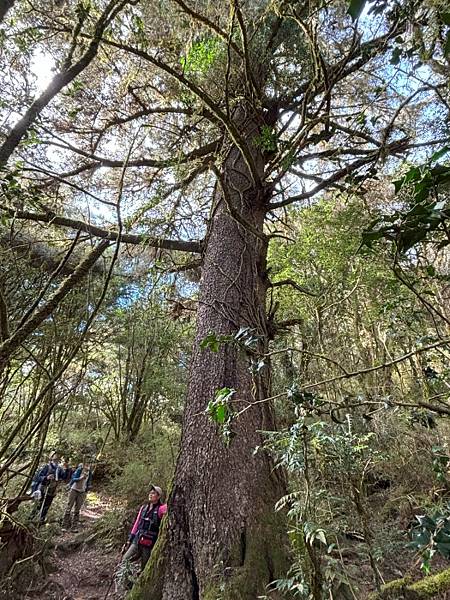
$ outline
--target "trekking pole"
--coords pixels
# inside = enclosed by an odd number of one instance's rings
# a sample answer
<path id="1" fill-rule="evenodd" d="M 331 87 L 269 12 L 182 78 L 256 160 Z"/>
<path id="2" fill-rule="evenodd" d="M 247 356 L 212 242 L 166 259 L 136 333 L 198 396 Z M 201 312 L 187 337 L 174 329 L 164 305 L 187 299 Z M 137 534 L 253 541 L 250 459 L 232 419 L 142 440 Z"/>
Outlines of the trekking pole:
<path id="1" fill-rule="evenodd" d="M 47 484 L 46 489 L 39 513 L 39 522 L 41 522 L 42 516 L 43 511 L 48 493 L 48 489 L 49 487 Z"/>

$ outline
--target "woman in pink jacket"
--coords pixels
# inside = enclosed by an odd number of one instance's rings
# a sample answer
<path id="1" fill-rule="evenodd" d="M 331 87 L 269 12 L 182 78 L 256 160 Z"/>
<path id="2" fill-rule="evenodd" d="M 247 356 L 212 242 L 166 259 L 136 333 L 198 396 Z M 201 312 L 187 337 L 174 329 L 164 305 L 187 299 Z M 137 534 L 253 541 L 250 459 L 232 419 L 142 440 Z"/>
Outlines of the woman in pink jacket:
<path id="1" fill-rule="evenodd" d="M 150 557 L 153 547 L 157 540 L 162 519 L 167 511 L 167 504 L 161 502 L 163 493 L 161 488 L 157 486 L 151 485 L 148 498 L 148 503 L 141 506 L 138 513 L 131 530 L 128 542 L 125 544 L 122 550 L 124 554 L 121 565 L 128 560 L 139 558 L 141 559 L 141 567 L 144 568 Z"/>

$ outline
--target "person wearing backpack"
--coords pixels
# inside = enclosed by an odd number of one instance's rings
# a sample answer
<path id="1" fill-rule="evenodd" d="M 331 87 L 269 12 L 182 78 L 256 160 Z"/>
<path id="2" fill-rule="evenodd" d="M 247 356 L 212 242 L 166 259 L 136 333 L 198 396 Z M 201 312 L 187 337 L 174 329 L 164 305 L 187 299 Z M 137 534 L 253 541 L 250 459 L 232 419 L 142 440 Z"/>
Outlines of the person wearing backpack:
<path id="1" fill-rule="evenodd" d="M 32 520 L 38 516 L 40 525 L 44 523 L 49 509 L 57 492 L 58 485 L 65 480 L 66 471 L 59 466 L 60 460 L 60 455 L 56 452 L 52 452 L 49 457 L 49 462 L 39 470 L 33 479 L 31 491 L 36 503 L 30 516 Z"/>
<path id="2" fill-rule="evenodd" d="M 167 512 L 167 504 L 161 502 L 163 493 L 161 488 L 155 485 L 151 485 L 148 498 L 148 502 L 140 507 L 129 536 L 128 542 L 123 546 L 122 551 L 124 553 L 121 564 L 135 558 L 140 558 L 141 562 L 141 569 L 143 570 L 149 559 L 154 546 L 157 540 L 162 519 Z"/>
<path id="3" fill-rule="evenodd" d="M 85 500 L 87 492 L 90 488 L 92 479 L 92 473 L 91 466 L 81 463 L 73 473 L 68 485 L 69 489 L 68 500 L 63 519 L 63 527 L 68 529 L 71 525 L 75 529 L 79 522 L 79 516 L 81 508 Z M 72 508 L 74 509 L 73 521 L 71 524 L 71 514 Z"/>

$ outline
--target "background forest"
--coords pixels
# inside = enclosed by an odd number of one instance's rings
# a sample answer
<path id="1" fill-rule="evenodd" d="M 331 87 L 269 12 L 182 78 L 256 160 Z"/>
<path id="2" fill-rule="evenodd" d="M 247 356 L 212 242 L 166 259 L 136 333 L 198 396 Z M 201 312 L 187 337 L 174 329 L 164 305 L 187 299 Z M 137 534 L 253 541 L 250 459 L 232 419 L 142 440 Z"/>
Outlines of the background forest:
<path id="1" fill-rule="evenodd" d="M 450 131 L 450 10 L 445 0 L 246 0 L 212 3 L 201 0 L 6 0 L 0 10 L 0 598 L 119 598 L 110 580 L 132 518 L 152 481 L 168 492 L 169 516 L 156 550 L 129 599 L 188 600 L 450 598 L 450 450 L 448 441 L 450 406 Z M 34 474 L 55 448 L 73 465 L 83 461 L 94 464 L 94 485 L 86 503 L 93 521 L 78 534 L 62 534 L 60 521 L 66 495 L 61 491 L 44 528 L 31 523 L 28 491 Z M 60 573 L 80 573 L 69 582 Z"/>

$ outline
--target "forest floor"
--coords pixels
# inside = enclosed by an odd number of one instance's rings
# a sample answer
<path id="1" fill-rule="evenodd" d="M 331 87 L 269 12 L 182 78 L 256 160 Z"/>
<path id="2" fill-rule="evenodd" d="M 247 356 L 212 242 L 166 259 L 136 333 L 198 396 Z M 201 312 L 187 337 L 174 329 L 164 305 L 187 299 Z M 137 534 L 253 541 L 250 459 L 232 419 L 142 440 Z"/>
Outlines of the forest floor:
<path id="1" fill-rule="evenodd" d="M 76 531 L 60 529 L 55 536 L 53 548 L 49 557 L 49 570 L 48 575 L 42 583 L 24 596 L 24 600 L 89 600 L 118 599 L 122 597 L 121 593 L 116 593 L 114 577 L 116 567 L 120 560 L 120 545 L 116 548 L 101 543 L 100 536 L 95 536 L 95 526 L 97 522 L 111 507 L 108 503 L 108 499 L 100 496 L 83 507 L 81 514 L 81 522 Z"/>
<path id="2" fill-rule="evenodd" d="M 24 563 L 19 577 L 23 591 L 13 597 L 23 600 L 123 600 L 125 593 L 116 589 L 115 571 L 121 558 L 120 550 L 129 528 L 131 517 L 123 499 L 111 497 L 106 488 L 89 493 L 87 501 L 81 512 L 82 523 L 77 531 L 62 529 L 60 523 L 67 498 L 66 494 L 59 494 L 50 510 L 48 524 L 38 530 L 43 551 L 36 554 L 34 573 L 30 562 Z M 393 515 L 388 522 L 383 522 L 379 516 L 389 500 L 391 491 L 385 490 L 371 497 L 373 513 L 373 525 L 378 535 L 374 550 L 383 549 L 379 563 L 380 571 L 387 582 L 407 574 L 415 580 L 422 579 L 423 575 L 419 568 L 420 560 L 411 549 L 405 548 L 407 523 L 409 513 Z M 338 553 L 327 553 L 323 558 L 324 569 L 331 574 L 336 593 L 333 597 L 337 600 L 362 600 L 373 588 L 373 574 L 368 563 L 366 546 L 350 530 L 346 535 L 342 534 Z M 433 573 L 448 568 L 448 561 L 434 556 L 433 563 Z M 450 600 L 450 591 L 436 598 L 440 600 Z M 0 599 L 10 600 L 13 596 L 3 593 L 0 589 Z"/>

